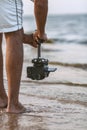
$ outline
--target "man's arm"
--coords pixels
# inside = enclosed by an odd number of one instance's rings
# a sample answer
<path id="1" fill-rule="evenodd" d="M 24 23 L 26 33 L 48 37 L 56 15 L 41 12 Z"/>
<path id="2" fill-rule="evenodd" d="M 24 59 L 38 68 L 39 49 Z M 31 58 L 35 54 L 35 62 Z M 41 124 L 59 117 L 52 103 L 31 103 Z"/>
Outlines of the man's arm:
<path id="1" fill-rule="evenodd" d="M 39 38 L 46 40 L 45 29 L 46 22 L 48 10 L 48 0 L 34 0 L 34 11 L 36 23 L 37 29 L 37 34 Z"/>

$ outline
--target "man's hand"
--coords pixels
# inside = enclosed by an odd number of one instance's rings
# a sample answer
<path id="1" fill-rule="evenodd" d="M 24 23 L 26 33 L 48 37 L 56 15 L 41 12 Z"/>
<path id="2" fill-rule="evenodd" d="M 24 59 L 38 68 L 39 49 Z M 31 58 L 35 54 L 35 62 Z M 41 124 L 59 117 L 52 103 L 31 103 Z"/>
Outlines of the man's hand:
<path id="1" fill-rule="evenodd" d="M 33 34 L 34 39 L 37 43 L 39 38 L 41 40 L 44 42 L 47 41 L 47 36 L 44 32 L 44 34 L 39 34 L 38 31 L 34 31 L 36 32 L 34 33 Z"/>

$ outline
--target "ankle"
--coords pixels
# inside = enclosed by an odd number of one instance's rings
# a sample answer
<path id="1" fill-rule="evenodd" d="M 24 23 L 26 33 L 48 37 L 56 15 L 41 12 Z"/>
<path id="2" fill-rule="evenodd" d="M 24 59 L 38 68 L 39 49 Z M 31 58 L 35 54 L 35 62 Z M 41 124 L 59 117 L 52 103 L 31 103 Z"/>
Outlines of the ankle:
<path id="1" fill-rule="evenodd" d="M 0 97 L 0 108 L 3 108 L 7 107 L 7 98 Z"/>
<path id="2" fill-rule="evenodd" d="M 0 86 L 0 97 L 5 98 L 3 97 L 7 98 L 7 96 L 6 92 L 3 85 L 3 87 Z"/>
<path id="3" fill-rule="evenodd" d="M 6 111 L 9 113 L 16 113 L 14 114 L 22 113 L 26 110 L 24 106 L 20 103 L 16 104 L 9 104 Z"/>
<path id="4" fill-rule="evenodd" d="M 18 101 L 16 97 L 15 99 L 13 98 L 9 99 L 8 97 L 8 105 L 9 107 L 16 106 L 20 103 Z"/>
<path id="5" fill-rule="evenodd" d="M 0 99 L 8 101 L 7 100 L 8 98 L 6 94 L 1 94 L 0 92 Z"/>

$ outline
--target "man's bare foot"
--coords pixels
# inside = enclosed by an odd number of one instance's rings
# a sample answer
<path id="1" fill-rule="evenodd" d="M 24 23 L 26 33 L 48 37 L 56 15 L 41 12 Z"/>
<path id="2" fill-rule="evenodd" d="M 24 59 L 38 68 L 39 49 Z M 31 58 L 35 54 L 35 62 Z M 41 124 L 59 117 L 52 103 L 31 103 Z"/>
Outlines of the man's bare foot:
<path id="1" fill-rule="evenodd" d="M 37 42 L 35 40 L 33 33 L 31 34 L 23 34 L 23 43 L 26 44 L 30 45 L 36 48 L 37 48 Z"/>
<path id="2" fill-rule="evenodd" d="M 6 112 L 9 113 L 18 114 L 22 113 L 26 111 L 26 108 L 20 103 L 19 103 L 15 105 L 13 104 L 12 103 L 9 107 L 8 105 Z"/>
<path id="3" fill-rule="evenodd" d="M 7 99 L 5 98 L 0 98 L 0 108 L 6 108 L 7 106 Z"/>

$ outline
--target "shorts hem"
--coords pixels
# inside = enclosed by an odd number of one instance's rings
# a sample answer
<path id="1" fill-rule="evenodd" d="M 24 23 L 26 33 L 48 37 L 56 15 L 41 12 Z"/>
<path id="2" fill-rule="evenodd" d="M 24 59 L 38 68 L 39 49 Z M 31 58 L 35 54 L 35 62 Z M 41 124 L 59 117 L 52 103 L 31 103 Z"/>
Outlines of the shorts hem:
<path id="1" fill-rule="evenodd" d="M 13 32 L 19 30 L 23 28 L 24 27 L 20 25 L 20 26 L 13 27 L 9 28 L 0 29 L 0 33 L 4 33 Z"/>

